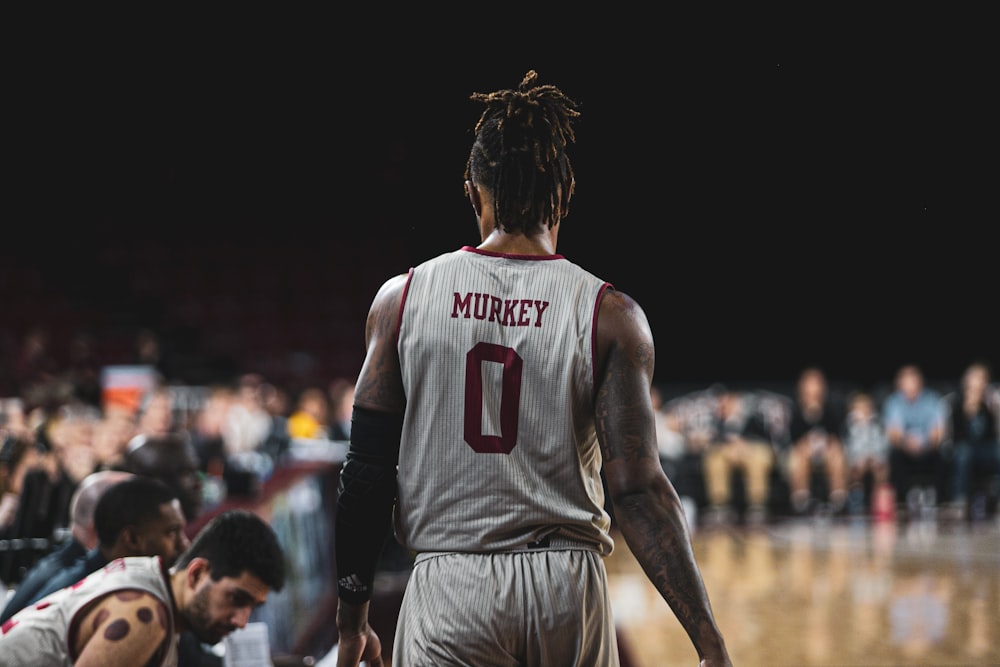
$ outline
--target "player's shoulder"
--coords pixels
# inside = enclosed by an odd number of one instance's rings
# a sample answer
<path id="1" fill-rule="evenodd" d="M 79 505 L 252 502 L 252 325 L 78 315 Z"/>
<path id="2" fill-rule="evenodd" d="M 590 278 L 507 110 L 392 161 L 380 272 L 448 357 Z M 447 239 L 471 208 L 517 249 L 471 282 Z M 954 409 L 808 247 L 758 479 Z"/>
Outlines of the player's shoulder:
<path id="1" fill-rule="evenodd" d="M 597 327 L 598 344 L 602 349 L 605 345 L 615 343 L 629 347 L 640 345 L 652 347 L 653 338 L 645 312 L 636 299 L 625 292 L 609 287 L 603 291 L 598 312 Z"/>
<path id="2" fill-rule="evenodd" d="M 598 311 L 595 341 L 595 359 L 596 367 L 606 373 L 610 373 L 610 360 L 616 360 L 618 372 L 611 374 L 620 378 L 637 375 L 652 377 L 654 358 L 654 339 L 645 313 L 637 301 L 628 294 L 615 289 L 604 289 Z"/>
<path id="3" fill-rule="evenodd" d="M 600 307 L 600 318 L 624 318 L 628 319 L 639 318 L 645 321 L 645 311 L 636 299 L 627 293 L 617 289 L 610 285 L 603 291 Z"/>
<path id="4" fill-rule="evenodd" d="M 139 648 L 159 645 L 171 635 L 173 625 L 170 608 L 167 601 L 147 590 L 132 588 L 120 588 L 103 593 L 88 604 L 74 620 L 75 629 L 70 633 L 77 638 L 76 647 L 77 653 L 109 650 L 114 646 L 120 650 L 123 645 L 131 645 Z"/>
<path id="5" fill-rule="evenodd" d="M 411 272 L 406 273 L 397 274 L 390 277 L 383 282 L 377 293 L 377 298 L 386 298 L 401 294 L 405 288 Z"/>

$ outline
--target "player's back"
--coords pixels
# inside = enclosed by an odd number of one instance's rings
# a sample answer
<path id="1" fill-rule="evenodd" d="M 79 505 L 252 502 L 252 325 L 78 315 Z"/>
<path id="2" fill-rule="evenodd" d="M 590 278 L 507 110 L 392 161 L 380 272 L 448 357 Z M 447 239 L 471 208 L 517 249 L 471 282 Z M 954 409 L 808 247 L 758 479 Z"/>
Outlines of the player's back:
<path id="1" fill-rule="evenodd" d="M 601 458 L 593 422 L 594 342 L 597 306 L 607 283 L 558 255 L 544 257 L 501 255 L 465 248 L 419 265 L 410 273 L 401 314 L 398 348 L 407 404 L 399 462 L 399 499 L 396 510 L 397 535 L 407 547 L 416 551 L 490 551 L 517 548 L 550 533 L 591 544 L 607 554 L 612 548 L 600 474 Z"/>

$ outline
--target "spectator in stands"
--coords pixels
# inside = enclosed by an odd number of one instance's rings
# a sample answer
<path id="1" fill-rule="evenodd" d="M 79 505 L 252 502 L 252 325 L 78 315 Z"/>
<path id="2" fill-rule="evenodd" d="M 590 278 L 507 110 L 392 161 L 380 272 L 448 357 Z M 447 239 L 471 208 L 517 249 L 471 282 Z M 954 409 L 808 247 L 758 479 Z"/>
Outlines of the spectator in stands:
<path id="1" fill-rule="evenodd" d="M 746 393 L 728 387 L 716 387 L 716 408 L 712 437 L 703 459 L 706 489 L 709 505 L 706 523 L 724 523 L 733 520 L 732 476 L 735 471 L 743 477 L 747 508 L 745 518 L 748 524 L 759 524 L 766 520 L 770 488 L 769 479 L 774 460 L 774 452 L 770 434 L 762 417 L 754 411 Z"/>
<path id="2" fill-rule="evenodd" d="M 985 513 L 985 507 L 978 507 L 972 512 L 970 492 L 974 475 L 986 482 L 984 492 L 977 502 L 983 504 L 988 487 L 1000 474 L 1000 392 L 991 392 L 991 368 L 986 362 L 976 361 L 967 366 L 963 373 L 958 390 L 946 396 L 949 418 L 947 424 L 947 436 L 951 443 L 952 467 L 950 515 L 954 518 L 981 518 Z"/>
<path id="3" fill-rule="evenodd" d="M 260 483 L 270 475 L 288 440 L 287 424 L 274 416 L 267 406 L 268 401 L 274 398 L 276 388 L 259 374 L 247 373 L 238 377 L 234 399 L 230 405 L 223 428 L 223 439 L 225 463 L 224 476 L 228 495 L 252 496 L 257 492 Z M 283 432 L 278 432 L 279 426 Z"/>
<path id="4" fill-rule="evenodd" d="M 12 365 L 14 388 L 14 395 L 24 397 L 32 403 L 32 408 L 44 402 L 44 395 L 60 373 L 60 365 L 50 348 L 51 336 L 49 329 L 44 324 L 36 324 L 27 329 L 22 337 Z"/>
<path id="5" fill-rule="evenodd" d="M 93 332 L 81 330 L 73 333 L 69 345 L 69 358 L 66 367 L 60 371 L 60 376 L 70 386 L 73 398 L 85 404 L 96 408 L 100 408 L 102 395 L 101 374 L 101 362 L 97 355 L 96 342 Z"/>
<path id="6" fill-rule="evenodd" d="M 847 491 L 847 469 L 842 437 L 845 417 L 830 395 L 827 377 L 821 367 L 809 366 L 801 371 L 797 380 L 794 398 L 792 404 L 788 435 L 790 444 L 787 453 L 786 467 L 793 513 L 803 514 L 815 509 L 812 484 L 814 471 L 821 470 L 825 478 L 828 507 L 820 502 L 819 509 L 836 514 L 846 509 Z"/>
<path id="7" fill-rule="evenodd" d="M 200 472 L 200 461 L 192 443 L 185 435 L 176 434 L 154 437 L 138 436 L 132 440 L 126 454 L 123 469 L 135 474 L 156 478 L 163 482 L 176 493 L 181 505 L 186 521 L 191 522 L 201 514 L 203 501 L 203 482 Z"/>
<path id="8" fill-rule="evenodd" d="M 285 580 L 285 555 L 271 527 L 257 515 L 243 511 L 230 511 L 217 516 L 203 529 L 173 567 L 167 570 L 158 556 L 124 558 L 84 579 L 79 585 L 64 588 L 46 597 L 47 605 L 32 605 L 20 611 L 0 628 L 0 654 L 13 665 L 79 664 L 144 665 L 178 664 L 178 633 L 190 632 L 201 642 L 214 645 L 235 629 L 245 627 L 254 608 L 264 603 L 271 591 L 281 591 Z M 128 624 L 125 619 L 137 619 L 142 622 Z"/>
<path id="9" fill-rule="evenodd" d="M 98 544 L 68 567 L 54 574 L 22 607 L 11 610 L 10 616 L 56 591 L 74 584 L 116 559 L 134 556 L 159 556 L 166 567 L 170 567 L 190 544 L 185 533 L 186 523 L 176 494 L 158 479 L 132 474 L 128 479 L 112 484 L 100 495 L 94 511 L 94 525 L 98 538 Z"/>
<path id="10" fill-rule="evenodd" d="M 844 440 L 848 469 L 848 481 L 849 485 L 848 508 L 851 514 L 856 516 L 866 514 L 875 490 L 888 483 L 888 462 L 889 442 L 873 397 L 867 392 L 859 390 L 854 392 L 848 397 L 846 423 Z"/>
<path id="11" fill-rule="evenodd" d="M 34 445 L 34 463 L 24 469 L 17 506 L 17 517 L 7 537 L 22 538 L 38 538 L 51 539 L 55 532 L 70 526 L 69 509 L 71 499 L 79 480 L 67 471 L 63 457 L 59 455 L 63 449 L 61 429 L 60 419 L 52 417 L 46 419 L 37 426 L 29 439 Z M 30 561 L 27 565 L 33 564 L 35 558 L 33 554 L 21 553 L 17 559 L 26 558 Z M 82 470 L 76 470 L 82 480 Z"/>
<path id="12" fill-rule="evenodd" d="M 330 401 L 329 420 L 329 439 L 340 441 L 349 441 L 350 437 L 355 388 L 355 383 L 348 378 L 338 377 L 331 381 L 328 392 Z"/>
<path id="13" fill-rule="evenodd" d="M 685 450 L 685 442 L 679 417 L 675 412 L 667 412 L 664 407 L 662 390 L 654 384 L 650 387 L 650 398 L 653 409 L 660 463 L 665 473 L 674 485 L 685 506 L 689 521 L 689 526 L 693 524 L 691 512 L 697 507 L 692 493 L 685 494 L 685 485 L 678 482 L 681 475 Z M 613 518 L 614 509 L 610 502 L 606 502 L 605 509 Z M 697 467 L 697 475 L 701 475 L 700 458 Z M 606 480 L 601 480 L 607 491 Z"/>
<path id="14" fill-rule="evenodd" d="M 697 523 L 697 510 L 706 505 L 703 460 L 704 449 L 708 446 L 709 438 L 703 436 L 699 437 L 699 433 L 704 433 L 707 429 L 700 429 L 696 426 L 702 411 L 693 406 L 705 400 L 693 400 L 689 397 L 680 397 L 665 403 L 662 408 L 665 429 L 658 435 L 658 443 L 665 443 L 660 445 L 660 456 L 661 464 L 673 484 L 684 505 L 689 525 L 693 528 Z M 709 409 L 703 418 L 709 421 L 713 415 Z"/>
<path id="15" fill-rule="evenodd" d="M 131 478 L 132 474 L 121 471 L 102 471 L 91 474 L 81 482 L 71 500 L 70 512 L 71 516 L 70 535 L 60 546 L 43 557 L 27 570 L 24 577 L 17 585 L 14 593 L 0 614 L 0 625 L 17 611 L 38 597 L 37 593 L 51 580 L 56 573 L 70 567 L 97 546 L 98 538 L 94 523 L 94 514 L 98 499 L 112 484 Z"/>
<path id="16" fill-rule="evenodd" d="M 225 450 L 223 433 L 229 409 L 235 397 L 233 389 L 223 384 L 209 386 L 204 402 L 194 415 L 190 431 L 191 440 L 199 459 L 201 470 L 211 476 L 221 479 L 225 465 Z"/>
<path id="17" fill-rule="evenodd" d="M 104 407 L 100 420 L 94 429 L 92 445 L 95 470 L 110 470 L 119 468 L 123 465 L 128 446 L 136 430 L 135 414 L 127 407 L 120 404 L 111 403 Z"/>
<path id="18" fill-rule="evenodd" d="M 288 390 L 283 386 L 270 383 L 266 383 L 262 388 L 262 403 L 270 419 L 270 427 L 268 433 L 260 450 L 276 465 L 280 464 L 291 443 L 291 437 L 289 433 L 288 422 L 291 402 Z"/>
<path id="19" fill-rule="evenodd" d="M 670 402 L 667 407 L 670 413 L 675 414 L 684 438 L 685 450 L 677 468 L 678 484 L 677 490 L 680 495 L 692 497 L 699 508 L 708 506 L 703 460 L 705 452 L 715 437 L 715 423 L 717 411 L 717 394 L 723 385 L 714 385 L 705 390 L 695 392 Z"/>
<path id="20" fill-rule="evenodd" d="M 242 454 L 259 451 L 270 433 L 273 421 L 271 415 L 264 405 L 264 396 L 267 383 L 261 375 L 254 373 L 246 373 L 238 379 L 234 397 L 229 409 L 223 429 L 225 452 L 227 460 Z"/>
<path id="21" fill-rule="evenodd" d="M 946 406 L 940 393 L 926 386 L 922 369 L 914 364 L 905 364 L 897 370 L 893 391 L 883 402 L 883 419 L 890 445 L 889 461 L 890 481 L 896 492 L 897 499 L 905 499 L 906 507 L 901 507 L 901 511 L 912 511 L 925 507 L 936 508 L 939 498 L 943 499 L 945 461 L 941 449 L 944 439 L 946 424 Z"/>
<path id="22" fill-rule="evenodd" d="M 69 478 L 69 482 L 74 487 L 86 477 L 97 469 L 97 462 L 94 449 L 94 434 L 101 420 L 101 413 L 97 407 L 72 399 L 59 407 L 54 420 L 50 424 L 48 430 L 48 441 L 55 456 L 59 470 Z"/>
<path id="23" fill-rule="evenodd" d="M 663 400 L 663 394 L 659 387 L 654 384 L 650 388 L 650 396 L 656 419 L 656 431 L 660 462 L 669 479 L 673 482 L 677 474 L 678 462 L 682 458 L 685 446 L 680 421 L 676 413 L 666 411 Z"/>
<path id="24" fill-rule="evenodd" d="M 160 385 L 153 388 L 143 398 L 138 412 L 135 433 L 142 436 L 153 437 L 163 436 L 181 431 L 181 425 L 177 423 L 174 407 L 174 397 L 172 391 L 169 387 Z"/>
<path id="25" fill-rule="evenodd" d="M 21 502 L 25 478 L 29 472 L 39 467 L 41 463 L 41 455 L 32 439 L 22 437 L 9 437 L 0 444 L 0 537 L 6 536 L 14 526 Z"/>
<path id="26" fill-rule="evenodd" d="M 39 422 L 35 422 L 27 435 L 20 435 L 6 441 L 1 456 L 9 462 L 5 465 L 0 463 L 0 469 L 8 469 L 8 489 L 12 482 L 18 493 L 5 493 L 7 510 L 0 510 L 0 514 L 8 514 L 3 520 L 7 527 L 0 528 L 0 539 L 23 539 L 21 548 L 0 552 L 0 579 L 9 584 L 18 582 L 32 565 L 48 551 L 48 545 L 55 535 L 70 525 L 69 505 L 77 483 L 65 471 L 58 456 L 52 450 L 47 431 L 53 422 L 38 414 Z"/>
<path id="27" fill-rule="evenodd" d="M 328 437 L 327 425 L 329 417 L 329 409 L 326 392 L 318 387 L 306 387 L 298 396 L 295 407 L 288 419 L 287 426 L 290 437 L 294 439 L 324 439 Z"/>
<path id="28" fill-rule="evenodd" d="M 26 412 L 24 400 L 19 397 L 12 397 L 0 399 L 0 446 L 10 438 L 22 438 L 34 440 L 34 433 L 28 422 L 28 416 Z"/>

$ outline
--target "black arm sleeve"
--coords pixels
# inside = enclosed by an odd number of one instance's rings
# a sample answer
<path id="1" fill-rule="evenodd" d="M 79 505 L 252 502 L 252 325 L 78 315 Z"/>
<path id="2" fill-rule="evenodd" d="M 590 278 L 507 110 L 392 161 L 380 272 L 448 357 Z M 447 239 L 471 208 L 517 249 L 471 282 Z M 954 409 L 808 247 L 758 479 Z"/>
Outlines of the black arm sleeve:
<path id="1" fill-rule="evenodd" d="M 396 477 L 399 447 L 402 428 L 402 415 L 374 411 L 355 406 L 353 411 L 350 447 L 340 474 L 334 533 L 339 596 L 347 602 L 361 603 L 370 599 L 378 561 L 391 530 L 393 510 L 397 492 Z"/>

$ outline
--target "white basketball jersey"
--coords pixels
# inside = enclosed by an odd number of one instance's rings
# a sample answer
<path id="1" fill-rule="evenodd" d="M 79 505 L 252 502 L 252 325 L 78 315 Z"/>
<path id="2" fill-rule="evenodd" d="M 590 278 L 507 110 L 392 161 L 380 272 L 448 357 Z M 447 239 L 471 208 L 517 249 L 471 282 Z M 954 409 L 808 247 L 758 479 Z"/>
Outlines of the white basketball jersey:
<path id="1" fill-rule="evenodd" d="M 600 474 L 602 461 L 594 424 L 594 341 L 597 309 L 603 291 L 611 285 L 560 256 L 501 255 L 466 247 L 425 262 L 411 270 L 404 297 L 397 343 L 407 403 L 399 459 L 399 496 L 395 517 L 397 539 L 414 552 L 443 551 L 486 552 L 516 549 L 549 535 L 587 543 L 606 555 L 613 549 Z"/>
<path id="2" fill-rule="evenodd" d="M 70 637 L 75 635 L 74 625 L 78 615 L 96 599 L 114 591 L 125 589 L 137 589 L 147 591 L 164 602 L 169 610 L 173 608 L 172 597 L 160 557 L 131 557 L 117 559 L 92 573 L 79 583 L 54 592 L 21 610 L 6 622 L 0 630 L 0 667 L 32 667 L 44 665 L 63 665 L 71 667 L 73 663 L 70 653 Z M 168 652 L 159 664 L 164 667 L 177 666 L 177 649 L 172 615 L 168 614 Z"/>

